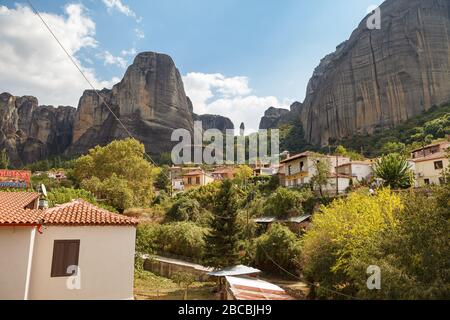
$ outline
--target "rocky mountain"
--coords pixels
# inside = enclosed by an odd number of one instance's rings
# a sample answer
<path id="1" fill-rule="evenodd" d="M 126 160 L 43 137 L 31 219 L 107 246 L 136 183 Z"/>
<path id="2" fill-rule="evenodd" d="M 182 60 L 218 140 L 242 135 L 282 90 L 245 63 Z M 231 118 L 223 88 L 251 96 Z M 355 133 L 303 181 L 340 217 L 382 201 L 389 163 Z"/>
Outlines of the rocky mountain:
<path id="1" fill-rule="evenodd" d="M 284 124 L 291 124 L 297 118 L 300 111 L 303 105 L 303 103 L 295 102 L 290 106 L 290 110 L 280 108 L 270 107 L 265 113 L 260 122 L 259 129 L 265 130 L 277 128 Z"/>
<path id="2" fill-rule="evenodd" d="M 450 0 L 387 0 L 380 6 L 381 28 L 372 30 L 367 27 L 367 16 L 352 34 L 349 40 L 338 46 L 336 52 L 325 57 L 315 71 L 309 83 L 304 104 L 298 115 L 303 125 L 307 140 L 315 145 L 327 145 L 330 139 L 340 139 L 356 134 L 369 134 L 393 127 L 435 105 L 440 105 L 450 100 Z"/>
<path id="3" fill-rule="evenodd" d="M 36 98 L 31 96 L 15 97 L 8 93 L 2 93 L 0 96 L 0 149 L 7 149 L 11 164 L 17 166 L 63 153 L 70 144 L 72 140 L 73 125 L 76 109 L 71 107 L 65 107 L 61 106 L 57 108 L 50 106 L 39 106 Z"/>
<path id="4" fill-rule="evenodd" d="M 207 114 L 201 115 L 193 114 L 193 120 L 196 121 L 201 121 L 202 123 L 203 130 L 215 129 L 219 130 L 225 134 L 227 129 L 228 130 L 234 130 L 234 124 L 229 118 L 218 115 L 213 115 Z"/>
<path id="5" fill-rule="evenodd" d="M 121 82 L 115 85 L 111 90 L 106 89 L 96 92 L 92 90 L 85 91 L 79 101 L 78 108 L 64 107 L 38 106 L 38 99 L 30 96 L 16 97 L 6 93 L 0 94 L 0 149 L 6 149 L 13 165 L 18 166 L 58 155 L 73 157 L 83 154 L 96 145 L 105 145 L 116 139 L 126 138 L 130 134 L 144 144 L 148 153 L 156 157 L 165 152 L 170 152 L 175 142 L 171 142 L 171 135 L 174 129 L 184 129 L 193 132 L 193 120 L 202 120 L 204 129 L 216 128 L 222 131 L 235 128 L 228 118 L 212 115 L 197 115 L 193 113 L 193 106 L 185 92 L 181 76 L 172 59 L 167 55 L 150 52 L 138 54 L 133 63 L 127 70 Z M 117 118 L 108 109 L 112 109 Z M 125 124 L 125 130 L 120 123 Z"/>
<path id="6" fill-rule="evenodd" d="M 66 152 L 67 155 L 72 156 L 83 154 L 95 145 L 104 145 L 114 140 L 128 137 L 128 133 L 108 109 L 107 105 L 111 108 L 130 133 L 145 145 L 147 152 L 153 155 L 158 155 L 163 152 L 169 152 L 172 148 L 171 135 L 174 129 L 182 129 L 193 130 L 193 121 L 189 102 L 186 96 L 181 76 L 172 59 L 167 55 L 150 52 L 145 52 L 138 55 L 131 66 L 127 70 L 123 79 L 110 90 L 105 89 L 97 93 L 93 91 L 85 91 L 80 100 L 75 118 L 72 143 Z"/>

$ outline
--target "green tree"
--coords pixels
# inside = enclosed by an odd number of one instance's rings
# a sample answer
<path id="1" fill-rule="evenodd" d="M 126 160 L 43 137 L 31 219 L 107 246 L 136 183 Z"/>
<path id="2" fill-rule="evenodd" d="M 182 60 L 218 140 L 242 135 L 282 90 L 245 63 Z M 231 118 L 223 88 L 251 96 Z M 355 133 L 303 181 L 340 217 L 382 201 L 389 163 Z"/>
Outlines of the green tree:
<path id="1" fill-rule="evenodd" d="M 154 186 L 158 189 L 165 192 L 169 193 L 171 192 L 171 188 L 170 171 L 168 166 L 163 166 L 157 175 L 156 180 Z"/>
<path id="2" fill-rule="evenodd" d="M 185 272 L 181 272 L 179 273 L 175 273 L 172 277 L 173 281 L 175 281 L 178 285 L 184 289 L 184 300 L 188 300 L 188 295 L 189 287 L 194 283 L 196 279 L 195 279 L 194 275 Z"/>
<path id="3" fill-rule="evenodd" d="M 392 188 L 393 189 L 405 189 L 410 187 L 413 183 L 413 174 L 410 168 L 408 161 L 402 156 L 394 153 L 384 156 L 377 160 L 375 165 L 374 172 L 376 177 L 381 179 L 384 181 L 384 185 Z"/>
<path id="4" fill-rule="evenodd" d="M 2 149 L 0 153 L 0 169 L 8 169 L 9 163 L 9 158 L 6 149 Z"/>
<path id="5" fill-rule="evenodd" d="M 247 183 L 253 175 L 253 171 L 249 166 L 245 165 L 240 165 L 237 169 L 236 167 L 235 176 L 235 182 L 242 185 Z"/>
<path id="6" fill-rule="evenodd" d="M 78 183 L 84 188 L 92 192 L 100 199 L 104 199 L 109 204 L 121 211 L 128 208 L 135 207 L 147 207 L 151 204 L 153 197 L 153 180 L 152 167 L 148 161 L 144 158 L 145 152 L 144 145 L 133 139 L 125 139 L 127 140 L 115 141 L 104 147 L 97 146 L 89 151 L 88 155 L 78 158 L 75 162 L 72 174 Z"/>
<path id="7" fill-rule="evenodd" d="M 304 201 L 313 196 L 311 192 L 307 190 L 298 191 L 294 190 L 290 190 L 286 188 L 280 187 L 275 192 L 270 195 L 265 204 L 264 213 L 267 216 L 281 217 L 285 217 L 291 215 L 297 215 L 303 212 L 303 208 L 302 206 Z"/>
<path id="8" fill-rule="evenodd" d="M 300 253 L 300 242 L 297 238 L 297 236 L 286 227 L 279 224 L 274 224 L 269 232 L 256 239 L 256 247 L 255 262 L 256 266 L 267 272 L 285 275 L 290 273 L 295 275 L 298 271 L 298 264 Z"/>
<path id="9" fill-rule="evenodd" d="M 220 268 L 234 266 L 239 261 L 238 248 L 238 235 L 239 231 L 237 222 L 238 198 L 236 188 L 230 180 L 224 181 L 216 198 L 213 213 L 213 219 L 211 225 L 211 232 L 207 235 L 205 239 L 207 246 L 205 257 L 205 262 L 209 267 Z"/>
<path id="10" fill-rule="evenodd" d="M 407 153 L 407 149 L 405 144 L 400 142 L 386 142 L 382 147 L 380 151 L 384 155 L 392 154 L 393 153 L 402 154 L 402 155 Z"/>
<path id="11" fill-rule="evenodd" d="M 354 270 L 354 266 L 362 259 L 367 262 L 366 256 L 373 251 L 379 235 L 385 230 L 394 226 L 398 223 L 398 214 L 404 207 L 400 197 L 389 190 L 380 190 L 375 197 L 365 192 L 358 192 L 350 194 L 348 198 L 336 200 L 330 205 L 322 208 L 321 214 L 316 214 L 313 218 L 312 228 L 306 233 L 302 240 L 302 257 L 301 261 L 302 271 L 308 281 L 321 284 L 316 294 L 323 298 L 343 298 L 343 296 L 337 295 L 327 289 L 332 289 L 342 294 L 356 295 L 358 293 L 357 284 L 367 280 L 366 268 L 373 263 L 366 265 L 364 271 L 357 274 Z"/>
<path id="12" fill-rule="evenodd" d="M 313 188 L 313 189 L 317 190 L 318 189 L 322 197 L 324 196 L 323 189 L 323 188 L 327 186 L 329 179 L 330 175 L 330 171 L 329 166 L 326 160 L 317 160 L 314 165 L 315 169 L 315 173 L 314 174 L 311 178 L 311 184 Z"/>
<path id="13" fill-rule="evenodd" d="M 210 212 L 205 209 L 201 207 L 200 203 L 196 200 L 191 198 L 186 197 L 182 197 L 177 200 L 167 212 L 165 218 L 166 222 L 175 222 L 190 221 L 202 226 L 209 226 L 210 221 L 212 216 Z"/>

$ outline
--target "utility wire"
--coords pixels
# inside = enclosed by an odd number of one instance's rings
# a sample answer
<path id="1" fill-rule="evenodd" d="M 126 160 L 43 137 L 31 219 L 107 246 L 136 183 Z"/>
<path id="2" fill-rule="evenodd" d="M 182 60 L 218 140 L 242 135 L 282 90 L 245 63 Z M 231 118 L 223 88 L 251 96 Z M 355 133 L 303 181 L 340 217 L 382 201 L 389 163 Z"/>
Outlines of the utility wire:
<path id="1" fill-rule="evenodd" d="M 67 56 L 71 62 L 76 68 L 96 94 L 99 98 L 102 103 L 106 106 L 109 111 L 129 136 L 129 137 L 137 140 L 131 132 L 127 128 L 115 113 L 99 92 L 88 78 L 72 56 L 66 49 L 40 14 L 32 4 L 31 0 L 27 0 L 28 3 L 32 10 L 39 18 Z M 158 166 L 148 153 L 144 149 L 144 154 L 150 161 L 150 162 L 156 166 Z M 164 171 L 160 171 L 168 178 L 169 178 Z"/>

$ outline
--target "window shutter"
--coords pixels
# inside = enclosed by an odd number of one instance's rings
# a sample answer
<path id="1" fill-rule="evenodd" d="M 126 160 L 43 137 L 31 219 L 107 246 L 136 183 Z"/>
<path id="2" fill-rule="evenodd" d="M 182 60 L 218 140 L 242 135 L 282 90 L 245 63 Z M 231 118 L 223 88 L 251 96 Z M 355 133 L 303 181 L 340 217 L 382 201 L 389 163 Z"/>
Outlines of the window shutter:
<path id="1" fill-rule="evenodd" d="M 55 240 L 54 243 L 53 256 L 51 273 L 51 277 L 66 277 L 72 275 L 67 272 L 68 267 L 73 265 L 78 266 L 79 258 L 79 252 L 80 240 Z"/>

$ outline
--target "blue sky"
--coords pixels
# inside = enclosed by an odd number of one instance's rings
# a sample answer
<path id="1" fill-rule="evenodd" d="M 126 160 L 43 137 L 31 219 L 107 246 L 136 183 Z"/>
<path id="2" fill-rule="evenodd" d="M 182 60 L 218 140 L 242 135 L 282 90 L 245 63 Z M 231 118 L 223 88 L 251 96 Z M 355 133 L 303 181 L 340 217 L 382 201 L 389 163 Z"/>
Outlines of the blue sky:
<path id="1" fill-rule="evenodd" d="M 72 39 L 73 54 L 84 68 L 89 69 L 99 86 L 109 86 L 123 76 L 126 65 L 131 63 L 135 52 L 154 51 L 166 53 L 172 56 L 185 80 L 186 91 L 194 97 L 197 112 L 217 113 L 221 110 L 235 122 L 245 119 L 253 127 L 266 108 L 265 103 L 286 107 L 293 101 L 303 101 L 308 81 L 321 58 L 333 51 L 338 44 L 347 39 L 366 14 L 369 6 L 381 4 L 381 0 L 281 0 L 159 0 L 97 0 L 55 1 L 33 0 L 38 11 L 50 14 L 48 20 L 55 18 L 54 28 L 58 29 L 59 19 L 66 22 L 61 28 L 61 37 L 68 38 L 67 33 L 79 34 Z M 27 79 L 22 87 L 19 79 L 13 79 L 14 85 L 0 81 L 0 91 L 15 90 L 14 94 L 36 94 L 43 104 L 76 104 L 75 97 L 81 95 L 82 84 L 75 86 L 73 93 L 62 95 L 71 99 L 66 100 L 45 92 L 44 85 L 38 86 L 37 92 L 23 92 L 34 88 Z M 26 2 L 2 0 L 3 12 L 0 16 L 0 22 L 12 13 L 29 17 L 24 9 L 18 9 L 17 4 L 26 6 Z M 17 38 L 27 37 L 18 30 L 26 27 L 21 23 L 5 35 L 0 30 L 0 45 L 6 44 L 19 52 L 14 36 L 17 32 Z M 10 74 L 21 67 L 11 65 L 0 65 L 0 73 Z M 67 9 L 69 4 L 78 6 L 82 12 Z M 47 43 L 42 32 L 39 43 L 43 46 Z M 72 24 L 83 24 L 74 32 Z M 78 46 L 74 42 L 84 43 Z M 258 106 L 246 106 L 253 103 Z"/>

